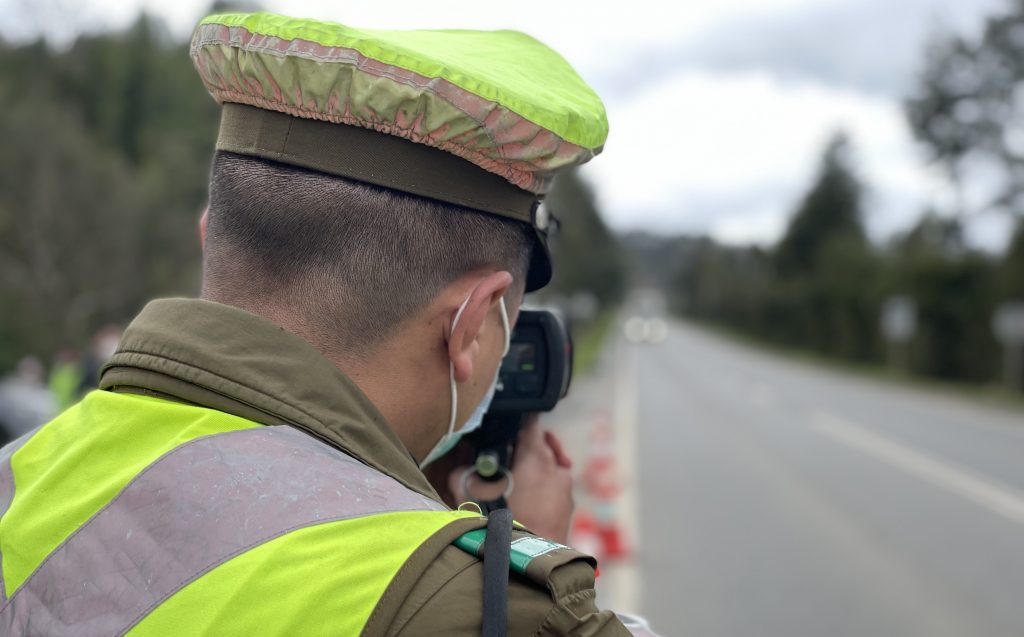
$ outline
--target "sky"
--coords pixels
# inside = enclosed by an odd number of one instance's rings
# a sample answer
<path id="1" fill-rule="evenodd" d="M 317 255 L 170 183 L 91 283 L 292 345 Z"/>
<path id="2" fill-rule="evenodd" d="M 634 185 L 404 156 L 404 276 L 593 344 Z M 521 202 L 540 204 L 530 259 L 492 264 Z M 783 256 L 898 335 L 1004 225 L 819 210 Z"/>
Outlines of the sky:
<path id="1" fill-rule="evenodd" d="M 611 130 L 603 153 L 582 169 L 596 191 L 604 218 L 615 230 L 708 234 L 723 242 L 771 244 L 783 233 L 788 218 L 814 179 L 825 143 L 840 129 L 851 136 L 856 168 L 867 188 L 865 219 L 870 235 L 879 241 L 910 228 L 926 207 L 942 208 L 951 199 L 948 186 L 913 139 L 903 115 L 902 102 L 911 92 L 928 40 L 942 33 L 978 34 L 987 16 L 1003 8 L 1007 0 L 736 0 L 630 1 L 520 0 L 514 3 L 392 1 L 349 3 L 314 0 L 264 1 L 259 6 L 276 12 L 335 21 L 366 28 L 513 28 L 533 35 L 562 54 L 605 101 Z M 55 40 L 68 39 L 78 32 L 127 26 L 142 8 L 164 19 L 173 33 L 184 40 L 209 4 L 206 0 L 80 0 L 11 0 L 16 18 L 0 28 L 9 38 L 45 28 Z M 972 220 L 967 233 L 973 244 L 999 250 L 1010 232 L 1006 217 L 984 214 Z"/>

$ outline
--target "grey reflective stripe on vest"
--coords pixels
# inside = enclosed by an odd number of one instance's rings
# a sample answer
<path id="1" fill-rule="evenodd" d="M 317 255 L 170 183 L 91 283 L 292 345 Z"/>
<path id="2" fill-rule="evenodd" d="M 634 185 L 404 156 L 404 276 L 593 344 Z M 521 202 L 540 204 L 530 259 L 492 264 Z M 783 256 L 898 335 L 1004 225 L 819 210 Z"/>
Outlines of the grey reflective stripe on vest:
<path id="1" fill-rule="evenodd" d="M 38 431 L 39 427 L 12 441 L 0 449 L 0 519 L 6 513 L 13 500 L 15 488 L 13 470 L 10 461 L 11 456 L 30 438 Z M 7 601 L 6 592 L 2 572 L 2 553 L 0 553 L 0 601 Z"/>
<path id="2" fill-rule="evenodd" d="M 0 610 L 0 634 L 122 635 L 170 595 L 225 561 L 285 533 L 311 525 L 387 512 L 447 509 L 443 505 L 410 490 L 393 479 L 290 427 L 261 427 L 199 438 L 170 451 L 134 478 L 118 496 L 51 553 Z"/>

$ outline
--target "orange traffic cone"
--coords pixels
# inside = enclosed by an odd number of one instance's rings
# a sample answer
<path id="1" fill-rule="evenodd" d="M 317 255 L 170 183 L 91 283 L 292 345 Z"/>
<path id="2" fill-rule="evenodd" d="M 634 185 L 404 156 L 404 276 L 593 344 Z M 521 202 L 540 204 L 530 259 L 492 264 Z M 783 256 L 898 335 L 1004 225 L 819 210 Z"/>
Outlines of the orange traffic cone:
<path id="1" fill-rule="evenodd" d="M 588 513 L 596 526 L 596 532 L 601 544 L 601 556 L 605 559 L 620 559 L 629 556 L 629 551 L 617 512 L 617 499 L 622 491 L 614 450 L 614 435 L 607 415 L 601 411 L 591 433 L 591 450 L 585 463 L 582 475 L 582 483 L 593 504 L 593 511 Z"/>

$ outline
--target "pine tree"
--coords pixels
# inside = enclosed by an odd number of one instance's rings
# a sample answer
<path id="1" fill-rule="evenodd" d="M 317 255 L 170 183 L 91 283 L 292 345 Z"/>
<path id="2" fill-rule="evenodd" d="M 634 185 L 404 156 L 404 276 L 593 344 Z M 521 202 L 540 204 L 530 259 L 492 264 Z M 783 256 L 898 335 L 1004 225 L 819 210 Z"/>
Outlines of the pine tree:
<path id="1" fill-rule="evenodd" d="M 792 276 L 813 272 L 823 259 L 825 251 L 835 248 L 841 243 L 853 248 L 863 248 L 866 241 L 861 219 L 863 188 L 850 167 L 850 145 L 846 136 L 841 133 L 833 137 L 826 148 L 817 180 L 798 207 L 775 253 L 777 268 L 781 276 Z"/>
<path id="2" fill-rule="evenodd" d="M 625 287 L 625 260 L 617 239 L 602 220 L 592 188 L 575 169 L 558 176 L 546 203 L 561 222 L 551 242 L 555 269 L 553 281 L 549 293 L 568 295 L 583 291 L 593 292 L 602 306 L 613 305 L 622 299 Z"/>

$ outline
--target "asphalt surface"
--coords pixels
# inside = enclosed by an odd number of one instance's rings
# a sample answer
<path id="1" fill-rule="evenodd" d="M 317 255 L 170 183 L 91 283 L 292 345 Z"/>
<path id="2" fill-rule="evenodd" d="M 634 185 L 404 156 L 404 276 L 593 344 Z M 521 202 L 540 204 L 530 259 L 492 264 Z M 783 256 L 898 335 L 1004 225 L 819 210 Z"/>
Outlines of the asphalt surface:
<path id="1" fill-rule="evenodd" d="M 629 344 L 618 329 L 593 377 L 579 381 L 570 397 L 548 421 L 561 428 L 569 446 L 579 457 L 587 454 L 589 431 L 583 423 L 609 417 L 614 428 L 625 491 L 618 512 L 632 537 L 634 559 L 608 568 L 599 587 L 602 602 L 644 614 L 661 635 L 792 637 L 1024 636 L 1024 412 L 987 406 L 936 393 L 878 382 L 770 355 L 679 322 L 670 322 L 667 337 L 661 344 Z"/>

